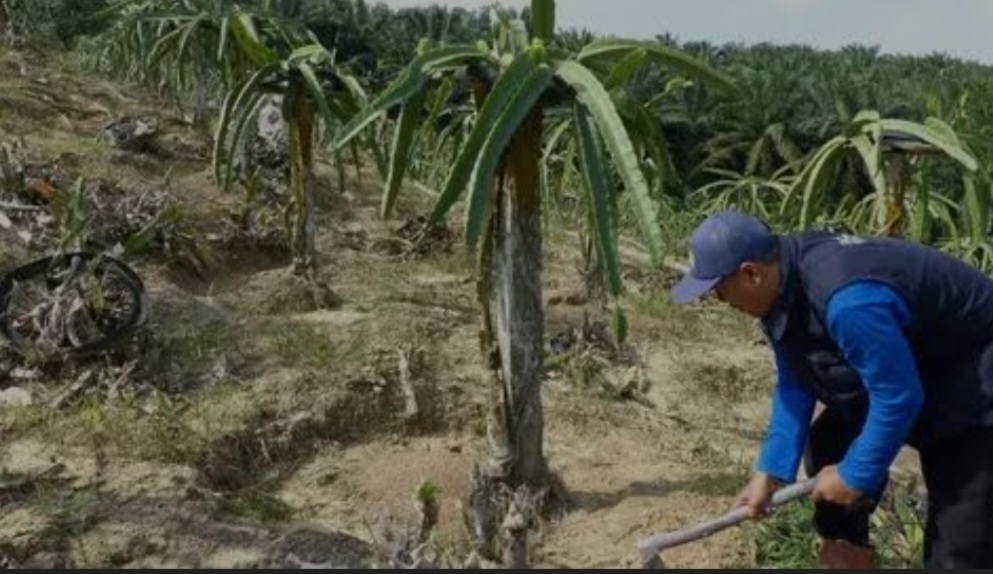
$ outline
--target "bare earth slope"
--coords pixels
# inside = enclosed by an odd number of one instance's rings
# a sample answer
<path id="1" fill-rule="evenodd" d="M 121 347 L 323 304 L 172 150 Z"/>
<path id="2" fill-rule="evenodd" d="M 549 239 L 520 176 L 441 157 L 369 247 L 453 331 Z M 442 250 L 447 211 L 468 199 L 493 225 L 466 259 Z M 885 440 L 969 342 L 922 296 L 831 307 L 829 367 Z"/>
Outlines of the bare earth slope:
<path id="1" fill-rule="evenodd" d="M 324 278 L 341 303 L 328 310 L 302 306 L 285 247 L 233 225 L 240 198 L 217 191 L 210 175 L 210 139 L 186 124 L 172 106 L 141 91 L 70 73 L 20 54 L 0 53 L 0 140 L 24 143 L 18 152 L 33 177 L 65 192 L 79 175 L 94 183 L 93 193 L 156 194 L 184 207 L 182 217 L 208 262 L 199 271 L 184 257 L 163 249 L 132 261 L 148 286 L 153 307 L 151 323 L 130 349 L 95 363 L 34 370 L 7 362 L 0 373 L 0 388 L 30 393 L 32 405 L 0 407 L 0 554 L 24 566 L 129 567 L 381 566 L 376 549 L 386 525 L 411 524 L 417 517 L 411 494 L 420 480 L 429 479 L 441 487 L 441 542 L 455 547 L 464 534 L 460 507 L 472 465 L 485 449 L 485 396 L 476 346 L 476 315 L 471 278 L 456 237 L 431 255 L 400 256 L 398 228 L 426 210 L 431 198 L 411 188 L 397 211 L 405 220 L 378 220 L 378 186 L 372 171 L 350 176 L 348 194 L 330 194 L 328 169 L 321 167 L 322 208 L 318 244 Z M 669 279 L 640 270 L 638 250 L 625 249 L 633 357 L 603 370 L 621 388 L 631 381 L 640 390 L 607 396 L 579 382 L 591 363 L 579 370 L 550 366 L 546 389 L 548 458 L 569 492 L 570 507 L 546 525 L 532 552 L 537 567 L 632 567 L 637 537 L 682 526 L 726 510 L 747 475 L 765 413 L 772 364 L 752 325 L 715 307 L 673 308 L 664 296 Z M 563 342 L 598 310 L 584 302 L 575 240 L 559 229 L 548 242 L 545 271 L 549 354 L 575 358 L 583 351 Z M 731 531 L 666 554 L 671 567 L 721 567 L 743 559 L 738 532 Z M 126 116 L 156 120 L 158 149 L 140 153 L 119 150 L 94 138 L 106 124 Z M 0 227 L 0 266 L 5 270 L 43 254 L 35 221 L 18 218 L 10 228 Z M 59 411 L 46 406 L 88 367 L 119 383 L 90 387 Z M 408 417 L 403 380 L 413 385 L 419 412 Z"/>

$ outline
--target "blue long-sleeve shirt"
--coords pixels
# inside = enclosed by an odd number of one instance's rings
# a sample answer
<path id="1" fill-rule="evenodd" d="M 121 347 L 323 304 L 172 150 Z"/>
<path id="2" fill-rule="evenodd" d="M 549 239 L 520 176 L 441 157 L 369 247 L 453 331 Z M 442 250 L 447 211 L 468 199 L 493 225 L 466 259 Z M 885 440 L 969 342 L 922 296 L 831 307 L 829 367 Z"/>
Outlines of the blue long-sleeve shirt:
<path id="1" fill-rule="evenodd" d="M 910 432 L 925 399 L 914 357 L 901 328 L 910 321 L 910 313 L 902 297 L 885 284 L 869 281 L 859 281 L 842 288 L 829 299 L 826 310 L 827 328 L 851 366 L 858 371 L 870 397 L 870 405 L 865 426 L 839 465 L 839 474 L 847 485 L 864 493 L 874 493 L 881 487 L 890 466 Z M 784 482 L 792 482 L 797 474 L 816 398 L 787 365 L 780 350 L 773 344 L 778 374 L 767 435 L 757 463 L 757 470 L 771 475 Z"/>

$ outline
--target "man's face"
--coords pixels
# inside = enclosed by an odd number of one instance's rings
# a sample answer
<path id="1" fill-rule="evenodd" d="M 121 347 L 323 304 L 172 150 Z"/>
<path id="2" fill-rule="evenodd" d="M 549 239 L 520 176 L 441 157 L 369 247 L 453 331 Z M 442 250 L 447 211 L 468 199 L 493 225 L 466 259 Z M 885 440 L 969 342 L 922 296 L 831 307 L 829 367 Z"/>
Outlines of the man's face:
<path id="1" fill-rule="evenodd" d="M 743 312 L 755 318 L 763 318 L 772 307 L 778 295 L 779 281 L 778 265 L 765 263 L 747 262 L 741 265 L 736 272 L 722 279 L 716 286 L 714 291 L 718 299 Z"/>

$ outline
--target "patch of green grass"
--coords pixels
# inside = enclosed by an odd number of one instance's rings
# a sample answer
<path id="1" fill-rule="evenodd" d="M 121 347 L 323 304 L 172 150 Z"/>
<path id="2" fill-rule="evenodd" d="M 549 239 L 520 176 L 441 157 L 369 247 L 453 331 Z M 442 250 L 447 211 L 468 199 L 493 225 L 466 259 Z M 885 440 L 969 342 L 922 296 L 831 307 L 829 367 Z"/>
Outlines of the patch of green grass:
<path id="1" fill-rule="evenodd" d="M 813 529 L 813 505 L 809 500 L 805 499 L 779 508 L 766 520 L 746 524 L 744 528 L 745 538 L 748 543 L 748 554 L 747 563 L 733 566 L 735 568 L 807 569 L 816 567 L 817 537 Z"/>
<path id="2" fill-rule="evenodd" d="M 733 468 L 729 470 L 700 474 L 687 481 L 686 486 L 687 490 L 707 496 L 724 497 L 737 495 L 746 484 L 750 475 L 742 468 Z"/>
<path id="3" fill-rule="evenodd" d="M 75 407 L 62 413 L 57 422 L 44 430 L 50 440 L 62 435 L 64 442 L 119 451 L 125 454 L 145 459 L 174 459 L 168 453 L 183 450 L 189 440 L 175 409 L 162 409 L 154 402 L 148 406 L 148 412 L 138 404 L 127 403 L 111 405 L 94 396 L 85 400 Z"/>
<path id="4" fill-rule="evenodd" d="M 738 312 L 725 305 L 708 301 L 686 305 L 677 304 L 670 299 L 668 292 L 657 289 L 651 289 L 647 291 L 625 295 L 623 303 L 628 312 L 632 329 L 656 327 L 663 330 L 666 334 L 686 340 L 716 340 L 722 337 L 738 338 L 745 340 L 759 336 L 760 332 L 754 320 L 743 313 Z"/>
<path id="5" fill-rule="evenodd" d="M 170 322 L 161 338 L 160 345 L 176 360 L 184 363 L 197 362 L 216 357 L 220 353 L 224 353 L 242 350 L 246 334 L 251 331 L 240 326 L 218 318 L 207 320 L 188 320 L 182 317 L 178 317 Z"/>
<path id="6" fill-rule="evenodd" d="M 73 154 L 89 160 L 102 160 L 108 157 L 113 148 L 109 145 L 92 138 L 74 137 L 68 136 L 66 137 L 51 137 L 38 140 L 38 144 L 46 155 L 58 156 L 64 154 Z"/>
<path id="7" fill-rule="evenodd" d="M 142 369 L 149 373 L 154 373 L 157 388 L 171 393 L 188 392 L 191 387 L 204 380 L 206 376 L 222 357 L 230 364 L 237 364 L 246 361 L 253 350 L 252 337 L 254 330 L 246 324 L 229 320 L 221 316 L 210 316 L 217 311 L 196 307 L 171 312 L 165 316 L 165 323 L 149 335 L 149 339 L 145 345 Z"/>
<path id="8" fill-rule="evenodd" d="M 924 558 L 923 554 L 924 540 L 925 518 L 919 507 L 918 502 L 910 493 L 912 488 L 893 483 L 879 508 L 872 518 L 872 536 L 879 554 L 880 567 L 896 569 L 919 569 L 923 567 Z"/>
<path id="9" fill-rule="evenodd" d="M 356 365 L 362 364 L 369 356 L 372 348 L 372 342 L 368 333 L 360 328 L 351 330 L 347 338 L 340 333 L 328 332 L 335 327 L 296 321 L 275 321 L 262 328 L 263 335 L 266 340 L 267 351 L 286 363 L 307 368 L 318 368 L 339 367 L 345 364 Z"/>
<path id="10" fill-rule="evenodd" d="M 224 436 L 232 432 L 243 428 L 259 411 L 258 399 L 254 397 L 251 392 L 235 384 L 227 384 L 212 389 L 205 393 L 197 400 L 192 402 L 179 416 L 182 422 L 187 428 L 205 441 L 211 441 L 217 437 Z"/>
<path id="11" fill-rule="evenodd" d="M 432 255 L 422 260 L 425 265 L 431 270 L 445 274 L 458 275 L 463 275 L 472 272 L 475 263 L 466 254 L 463 250 L 457 249 L 453 253 Z"/>
<path id="12" fill-rule="evenodd" d="M 29 503 L 46 517 L 46 524 L 37 535 L 49 552 L 63 552 L 67 550 L 70 543 L 95 525 L 100 519 L 102 502 L 96 489 L 85 488 L 68 490 L 63 489 L 38 491 Z"/>
<path id="13" fill-rule="evenodd" d="M 747 563 L 732 566 L 736 568 L 754 568 L 801 569 L 816 568 L 817 536 L 813 526 L 814 505 L 807 498 L 779 508 L 769 519 L 744 526 L 749 549 Z M 878 563 L 881 568 L 894 569 L 920 569 L 923 564 L 923 519 L 914 509 L 913 499 L 905 487 L 892 484 L 871 519 L 871 540 L 876 550 Z"/>
<path id="14" fill-rule="evenodd" d="M 219 517 L 233 517 L 243 519 L 262 524 L 285 522 L 292 518 L 293 511 L 290 506 L 273 494 L 257 489 L 247 489 L 242 491 L 226 493 L 217 500 L 215 510 Z"/>
<path id="15" fill-rule="evenodd" d="M 39 407 L 50 414 L 42 415 L 28 410 L 11 419 L 25 432 L 34 431 L 48 441 L 101 449 L 140 459 L 192 464 L 203 448 L 214 440 L 246 425 L 261 407 L 248 398 L 247 392 L 232 384 L 226 384 L 184 398 L 176 398 L 160 393 L 151 398 L 133 402 L 109 404 L 97 397 L 89 398 L 72 408 L 61 412 Z"/>
<path id="16" fill-rule="evenodd" d="M 14 437 L 29 433 L 35 430 L 47 427 L 58 419 L 58 412 L 44 405 L 29 405 L 25 406 L 0 406 L 0 434 L 6 437 Z"/>
<path id="17" fill-rule="evenodd" d="M 631 293 L 625 297 L 623 303 L 627 311 L 633 329 L 645 325 L 658 324 L 667 331 L 678 334 L 682 337 L 693 338 L 701 338 L 705 333 L 699 317 L 694 308 L 673 303 L 667 293 L 651 290 L 639 293 Z"/>
<path id="18" fill-rule="evenodd" d="M 669 317 L 674 314 L 679 313 L 685 314 L 686 307 L 675 305 L 667 295 L 663 293 L 655 291 L 648 291 L 646 292 L 630 294 L 625 299 L 625 303 L 628 307 L 633 315 L 644 316 L 661 319 Z"/>
<path id="19" fill-rule="evenodd" d="M 429 479 L 423 479 L 416 485 L 414 492 L 414 499 L 419 502 L 425 503 L 437 500 L 437 498 L 441 491 L 439 486 Z"/>
<path id="20" fill-rule="evenodd" d="M 287 322 L 273 329 L 271 336 L 272 350 L 282 359 L 287 362 L 304 366 L 314 367 L 331 366 L 337 354 L 337 346 L 327 333 L 323 333 L 313 325 L 302 323 L 293 323 Z"/>

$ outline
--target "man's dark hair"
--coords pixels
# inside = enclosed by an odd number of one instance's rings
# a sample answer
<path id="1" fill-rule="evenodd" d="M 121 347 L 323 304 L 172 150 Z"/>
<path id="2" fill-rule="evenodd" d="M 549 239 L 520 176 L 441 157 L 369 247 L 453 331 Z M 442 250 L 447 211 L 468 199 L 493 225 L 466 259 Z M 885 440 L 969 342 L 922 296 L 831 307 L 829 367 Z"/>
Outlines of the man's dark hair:
<path id="1" fill-rule="evenodd" d="M 771 264 L 778 263 L 780 259 L 780 251 L 778 246 L 774 246 L 771 250 L 764 255 L 760 257 L 755 259 L 756 262 L 768 265 Z"/>

